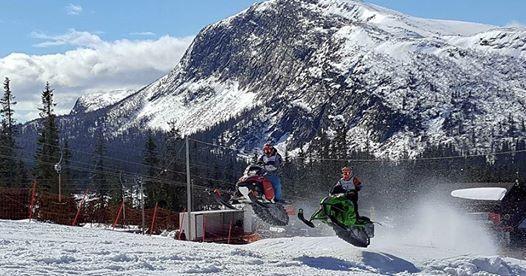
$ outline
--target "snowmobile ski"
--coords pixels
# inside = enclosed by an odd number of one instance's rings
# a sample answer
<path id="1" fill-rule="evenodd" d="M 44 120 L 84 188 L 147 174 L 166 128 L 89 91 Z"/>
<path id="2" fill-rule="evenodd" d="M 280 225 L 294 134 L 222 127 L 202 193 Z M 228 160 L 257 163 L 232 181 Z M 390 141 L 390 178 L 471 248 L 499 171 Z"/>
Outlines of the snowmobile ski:
<path id="1" fill-rule="evenodd" d="M 299 209 L 298 212 L 298 219 L 299 219 L 304 223 L 310 227 L 313 228 L 315 228 L 315 225 L 310 221 L 305 219 L 304 216 L 303 209 Z"/>
<path id="2" fill-rule="evenodd" d="M 313 220 L 318 220 L 331 226 L 338 237 L 355 246 L 360 247 L 365 247 L 369 246 L 371 238 L 374 237 L 374 226 L 370 219 L 366 217 L 359 217 L 355 212 L 353 203 L 346 198 L 344 194 L 337 194 L 328 196 L 322 199 L 320 203 L 320 208 L 313 214 L 311 216 L 309 220 L 305 219 L 302 208 L 298 212 L 298 218 L 303 222 L 310 227 L 314 227 Z"/>
<path id="3" fill-rule="evenodd" d="M 221 194 L 219 190 L 215 189 L 213 192 L 214 198 L 218 203 L 230 209 L 234 210 L 238 210 L 238 208 L 237 208 L 228 202 L 223 199 Z"/>

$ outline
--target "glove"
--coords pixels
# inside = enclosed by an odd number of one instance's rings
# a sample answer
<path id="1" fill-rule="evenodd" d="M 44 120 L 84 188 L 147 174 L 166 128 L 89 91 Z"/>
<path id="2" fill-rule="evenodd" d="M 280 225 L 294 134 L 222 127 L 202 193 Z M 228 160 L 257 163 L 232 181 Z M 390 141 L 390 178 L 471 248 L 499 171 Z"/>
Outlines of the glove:
<path id="1" fill-rule="evenodd" d="M 346 197 L 351 200 L 355 200 L 357 197 L 357 192 L 354 190 L 350 190 L 352 191 L 348 191 L 346 194 Z"/>

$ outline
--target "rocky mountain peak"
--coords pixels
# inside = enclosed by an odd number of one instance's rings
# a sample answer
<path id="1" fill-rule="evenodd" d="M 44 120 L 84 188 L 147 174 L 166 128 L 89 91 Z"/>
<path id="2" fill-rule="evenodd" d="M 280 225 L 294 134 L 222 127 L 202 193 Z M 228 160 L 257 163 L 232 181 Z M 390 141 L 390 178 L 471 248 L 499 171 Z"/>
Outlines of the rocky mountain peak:
<path id="1" fill-rule="evenodd" d="M 459 148 L 467 147 L 488 151 L 495 142 L 526 134 L 520 126 L 526 114 L 526 41 L 524 28 L 501 28 L 482 24 L 417 18 L 359 1 L 337 0 L 273 0 L 254 5 L 241 13 L 206 27 L 198 34 L 179 64 L 171 72 L 123 100 L 99 112 L 104 118 L 109 132 L 120 133 L 131 127 L 168 128 L 168 122 L 173 122 L 184 133 L 203 131 L 227 122 L 218 137 L 210 137 L 225 144 L 250 149 L 270 140 L 290 149 L 306 146 L 323 130 L 330 131 L 335 117 L 343 118 L 347 123 L 350 148 L 367 148 L 378 156 L 398 157 L 404 150 L 413 155 L 421 151 L 427 144 L 452 143 Z M 66 126 L 77 113 L 61 118 Z"/>

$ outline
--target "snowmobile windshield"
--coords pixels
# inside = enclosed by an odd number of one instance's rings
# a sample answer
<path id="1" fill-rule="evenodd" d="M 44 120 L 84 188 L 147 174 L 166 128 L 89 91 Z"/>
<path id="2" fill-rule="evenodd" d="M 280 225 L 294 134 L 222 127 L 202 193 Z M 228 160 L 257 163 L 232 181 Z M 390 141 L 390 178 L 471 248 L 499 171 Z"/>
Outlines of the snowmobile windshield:
<path id="1" fill-rule="evenodd" d="M 259 166 L 255 165 L 249 165 L 245 170 L 244 175 L 251 177 L 249 176 L 263 175 L 263 168 Z"/>

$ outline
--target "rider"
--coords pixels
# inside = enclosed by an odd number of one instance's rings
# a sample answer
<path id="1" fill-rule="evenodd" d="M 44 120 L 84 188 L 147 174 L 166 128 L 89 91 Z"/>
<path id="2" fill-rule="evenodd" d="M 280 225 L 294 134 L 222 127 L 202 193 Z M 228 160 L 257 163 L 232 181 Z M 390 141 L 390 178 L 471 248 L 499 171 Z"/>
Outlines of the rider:
<path id="1" fill-rule="evenodd" d="M 358 192 L 361 190 L 362 184 L 359 178 L 353 175 L 351 167 L 346 166 L 341 169 L 342 173 L 342 177 L 331 190 L 330 193 L 331 195 L 343 193 L 347 193 L 347 197 L 353 204 L 354 208 L 357 218 L 360 217 L 358 211 Z"/>
<path id="2" fill-rule="evenodd" d="M 282 163 L 282 158 L 275 148 L 270 143 L 266 143 L 263 148 L 263 154 L 258 160 L 258 162 L 263 164 L 265 169 L 267 172 L 266 176 L 272 184 L 274 191 L 275 195 L 274 199 L 278 202 L 282 200 L 281 195 L 281 184 L 280 179 L 278 174 L 278 170 Z"/>

